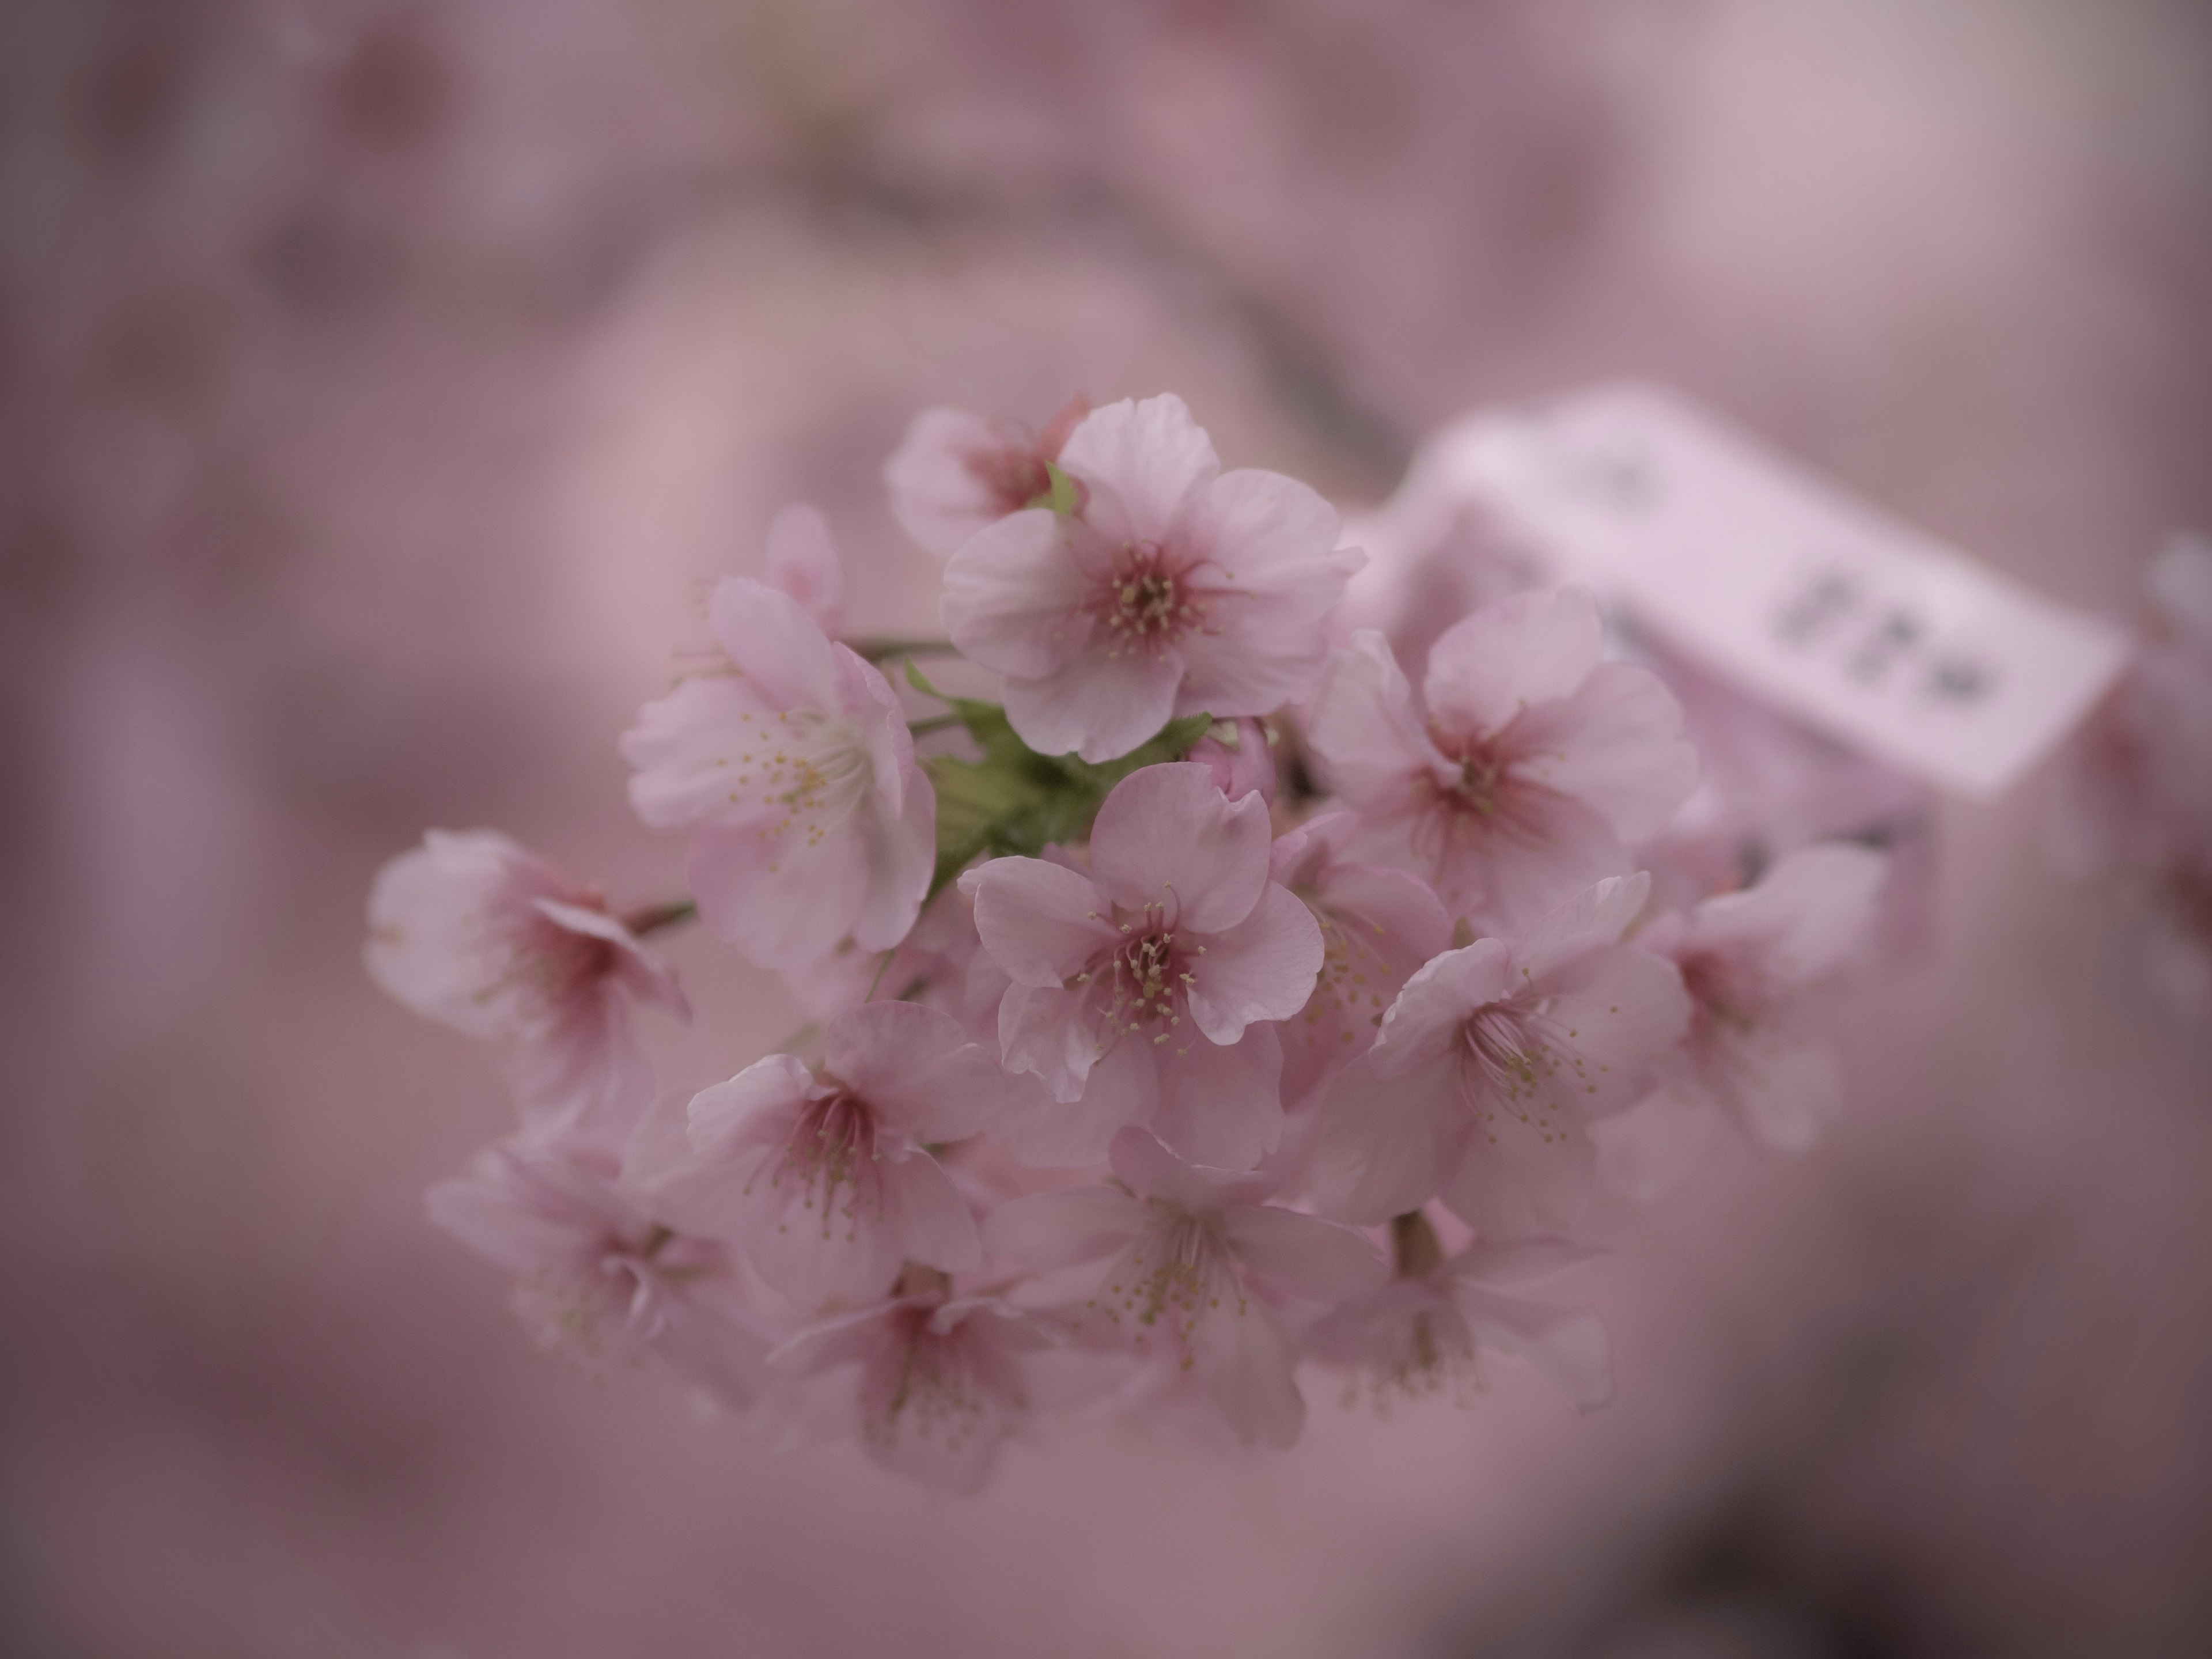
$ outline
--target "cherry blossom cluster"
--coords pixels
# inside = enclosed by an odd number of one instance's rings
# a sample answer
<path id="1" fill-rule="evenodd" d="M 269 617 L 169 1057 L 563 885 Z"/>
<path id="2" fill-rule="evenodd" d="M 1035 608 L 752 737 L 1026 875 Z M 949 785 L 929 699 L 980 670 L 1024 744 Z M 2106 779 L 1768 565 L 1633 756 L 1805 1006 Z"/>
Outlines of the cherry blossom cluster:
<path id="1" fill-rule="evenodd" d="M 385 867 L 371 895 L 368 966 L 408 1006 L 503 1048 L 520 1124 L 428 1198 L 433 1219 L 516 1281 L 515 1308 L 540 1340 L 590 1364 L 658 1358 L 779 1443 L 849 1436 L 884 1464 L 956 1491 L 981 1486 L 1003 1443 L 1047 1420 L 1125 1418 L 1223 1443 L 1288 1447 L 1322 1374 L 1352 1397 L 1471 1392 L 1509 1358 L 1583 1409 L 1611 1397 L 1608 1339 L 1595 1314 L 1527 1295 L 1593 1254 L 1577 1237 L 1600 1182 L 1648 1196 L 1681 1176 L 1713 1122 L 1799 1148 L 1839 1109 L 1842 1086 L 1820 1017 L 1866 948 L 1886 857 L 1846 838 L 1715 854 L 1691 804 L 1700 774 L 1682 704 L 1652 665 L 1621 659 L 1590 593 L 1521 585 L 1407 646 L 1344 600 L 1365 559 L 1319 494 L 1275 472 L 1226 471 L 1178 398 L 1066 408 L 1038 435 L 945 409 L 921 415 L 885 471 L 895 517 L 944 566 L 941 641 L 842 638 L 842 575 L 822 518 L 794 507 L 771 525 L 758 576 L 722 579 L 707 604 L 719 658 L 643 708 L 621 744 L 638 817 L 687 839 L 688 898 L 624 909 L 498 833 L 437 833 Z M 630 1023 L 640 1006 L 689 1017 L 653 937 L 693 917 L 750 961 L 783 975 L 817 1026 L 708 1088 L 659 1090 Z M 996 677 L 994 699 L 942 692 L 916 658 L 964 658 L 937 678 Z M 1393 547 L 1409 566 L 1452 550 Z"/>

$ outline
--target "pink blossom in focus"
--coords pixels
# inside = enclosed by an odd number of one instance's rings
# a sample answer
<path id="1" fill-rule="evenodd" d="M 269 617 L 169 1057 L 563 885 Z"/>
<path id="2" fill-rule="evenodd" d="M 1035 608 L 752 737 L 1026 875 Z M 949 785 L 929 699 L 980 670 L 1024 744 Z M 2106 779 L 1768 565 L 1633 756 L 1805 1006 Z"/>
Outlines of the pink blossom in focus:
<path id="1" fill-rule="evenodd" d="M 1379 1406 L 1395 1395 L 1413 1397 L 1448 1391 L 1462 1397 L 1485 1386 L 1484 1361 L 1505 1358 L 1525 1363 L 1551 1390 L 1585 1412 L 1609 1404 L 1614 1391 L 1609 1338 L 1602 1320 L 1592 1312 L 1528 1301 L 1509 1292 L 1544 1282 L 1589 1260 L 1593 1253 L 1562 1240 L 1539 1238 L 1507 1244 L 1475 1243 L 1447 1261 L 1425 1217 L 1409 1215 L 1393 1225 L 1401 1257 L 1396 1276 L 1375 1292 L 1338 1308 L 1318 1322 L 1308 1337 L 1313 1357 L 1352 1372 L 1354 1389 L 1363 1381 Z"/>
<path id="2" fill-rule="evenodd" d="M 1218 727 L 1193 747 L 1186 758 L 1207 767 L 1217 786 L 1232 802 L 1255 792 L 1272 806 L 1276 796 L 1276 759 L 1264 724 L 1257 719 L 1242 716 L 1224 729 Z"/>
<path id="3" fill-rule="evenodd" d="M 1030 1100 L 1034 1086 L 1008 1074 L 946 1014 L 911 1004 L 879 1001 L 853 1009 L 829 1024 L 824 1060 L 816 1073 L 791 1054 L 773 1054 L 690 1099 L 679 1119 L 640 1136 L 630 1169 L 633 1182 L 688 1230 L 738 1243 L 768 1285 L 805 1309 L 866 1304 L 883 1298 L 908 1261 L 952 1273 L 975 1269 L 981 1258 L 971 1208 L 927 1146 L 969 1137 Z M 664 1101 L 656 1116 L 676 1118 Z"/>
<path id="4" fill-rule="evenodd" d="M 1046 464 L 1058 459 L 1068 436 L 1090 411 L 1085 398 L 1073 396 L 1035 438 L 1008 422 L 990 421 L 955 408 L 925 409 L 911 423 L 900 446 L 884 465 L 884 477 L 893 514 L 912 539 L 940 558 L 949 558 L 979 531 L 1048 496 L 1052 486 Z"/>
<path id="5" fill-rule="evenodd" d="M 929 780 L 916 769 L 905 712 L 881 673 L 844 646 L 833 643 L 795 599 L 756 580 L 726 577 L 710 597 L 709 618 L 730 668 L 691 678 L 645 708 L 622 741 L 634 808 L 650 826 L 693 829 L 686 870 L 708 926 L 759 965 L 791 968 L 818 960 L 848 936 L 871 951 L 897 945 L 913 925 L 934 868 L 935 803 Z"/>
<path id="6" fill-rule="evenodd" d="M 1271 877 L 1268 807 L 1256 793 L 1229 802 L 1202 764 L 1182 763 L 1140 769 L 1114 787 L 1094 821 L 1089 874 L 1046 859 L 997 858 L 963 875 L 984 949 L 1012 981 L 1000 1007 L 1000 1041 L 1006 1066 L 1039 1076 L 1053 1097 L 1024 1146 L 1037 1163 L 1093 1164 L 1123 1125 L 1149 1125 L 1182 1155 L 1227 1168 L 1249 1168 L 1276 1144 L 1281 1130 L 1281 1048 L 1270 1022 L 1295 1015 L 1310 997 L 1324 954 L 1320 931 L 1308 908 Z"/>
<path id="7" fill-rule="evenodd" d="M 688 1020 L 690 1011 L 673 976 L 609 910 L 604 897 L 496 831 L 432 831 L 421 846 L 387 862 L 371 887 L 365 963 L 378 986 L 416 1012 L 475 1036 L 506 1043 L 518 1101 L 527 1121 L 544 1127 L 590 1121 L 617 1127 L 647 1103 L 653 1089 L 652 1072 L 629 1028 L 629 1002 L 635 999 Z"/>
<path id="8" fill-rule="evenodd" d="M 1364 632 L 1332 657 L 1309 718 L 1308 739 L 1331 785 L 1395 857 L 1430 881 L 1449 908 L 1508 926 L 1542 912 L 1600 876 L 1626 871 L 1624 843 L 1662 831 L 1696 785 L 1697 760 L 1675 699 L 1648 669 L 1599 660 L 1603 630 L 1594 598 L 1574 587 L 1517 597 L 1472 614 L 1445 632 L 1433 646 L 1419 702 L 1381 634 Z"/>
<path id="9" fill-rule="evenodd" d="M 622 1155 L 615 1142 L 571 1135 L 505 1140 L 481 1152 L 465 1175 L 434 1184 L 424 1198 L 432 1220 L 484 1261 L 518 1277 L 514 1310 L 539 1344 L 596 1371 L 655 1353 L 732 1408 L 750 1407 L 762 1393 L 767 1345 L 750 1327 L 732 1294 L 731 1261 L 721 1243 L 675 1231 L 621 1181 Z"/>
<path id="10" fill-rule="evenodd" d="M 1272 853 L 1271 875 L 1309 907 L 1322 931 L 1325 956 L 1313 994 L 1304 1010 L 1283 1027 L 1285 1103 L 1291 1109 L 1312 1097 L 1344 1066 L 1366 1052 L 1386 1012 L 1409 977 L 1450 944 L 1451 923 L 1434 894 L 1417 878 L 1401 871 L 1358 862 L 1346 856 L 1360 828 L 1355 813 L 1334 812 L 1319 816 L 1278 837 Z"/>
<path id="11" fill-rule="evenodd" d="M 1725 1113 L 1764 1146 L 1792 1152 L 1806 1150 L 1843 1109 L 1842 1079 L 1836 1057 L 1811 1021 L 1820 998 L 1868 939 L 1887 870 L 1884 855 L 1850 843 L 1822 843 L 1792 853 L 1748 890 L 1708 898 L 1684 916 L 1668 916 L 1639 936 L 1638 945 L 1675 962 L 1692 1003 L 1689 1025 L 1680 1048 L 1660 1066 L 1658 1086 L 1632 1109 L 1593 1127 L 1607 1184 L 1637 1198 L 1654 1198 L 1687 1172 L 1717 1114 Z"/>
<path id="12" fill-rule="evenodd" d="M 1033 1406 L 1027 1371 L 1032 1358 L 1064 1341 L 1064 1334 L 1050 1321 L 988 1295 L 954 1296 L 945 1274 L 909 1266 L 891 1299 L 812 1325 L 788 1339 L 769 1354 L 769 1364 L 826 1391 L 827 1411 L 815 1412 L 817 1431 L 856 1431 L 863 1448 L 873 1460 L 935 1489 L 968 1495 L 982 1488 L 1003 1442 L 1024 1424 Z"/>
<path id="13" fill-rule="evenodd" d="M 986 1219 L 985 1230 L 991 1253 L 1043 1269 L 1107 1261 L 1097 1292 L 1085 1305 L 1084 1322 L 1102 1322 L 1146 1358 L 1187 1370 L 1243 1442 L 1281 1448 L 1295 1442 L 1305 1408 L 1292 1376 L 1295 1356 L 1281 1316 L 1286 1308 L 1330 1304 L 1375 1290 L 1389 1271 L 1370 1239 L 1357 1231 L 1263 1201 L 1274 1190 L 1274 1177 L 1196 1167 L 1178 1159 L 1152 1134 L 1133 1127 L 1117 1133 L 1109 1150 L 1114 1182 L 1011 1200 Z"/>
<path id="14" fill-rule="evenodd" d="M 1060 465 L 1085 491 L 1080 514 L 1065 518 L 1044 507 L 1018 512 L 977 533 L 946 567 L 943 618 L 954 643 L 971 659 L 1004 674 L 1006 715 L 1026 744 L 1044 754 L 1074 752 L 1094 763 L 1121 756 L 1154 735 L 1173 716 L 1206 712 L 1224 717 L 1265 714 L 1310 693 L 1326 653 L 1322 623 L 1364 556 L 1337 547 L 1337 512 L 1309 487 L 1276 473 L 1249 470 L 1222 473 L 1210 441 L 1178 397 L 1114 404 L 1091 414 L 1068 439 Z"/>
<path id="15" fill-rule="evenodd" d="M 1592 1189 L 1595 1153 L 1587 1125 L 1634 1102 L 1645 1088 L 1650 1066 L 1683 1035 L 1692 1011 L 1673 963 L 1619 942 L 1648 896 L 1649 877 L 1610 878 L 1547 916 L 1513 941 L 1489 937 L 1439 956 L 1413 975 L 1389 1009 L 1372 1050 L 1339 1077 L 1327 1100 L 1313 1182 L 1322 1209 L 1358 1222 L 1378 1222 L 1415 1209 L 1439 1193 L 1451 1211 L 1487 1239 L 1508 1242 L 1572 1230 Z"/>
<path id="16" fill-rule="evenodd" d="M 825 520 L 818 510 L 805 504 L 791 504 L 781 508 L 770 522 L 764 538 L 762 580 L 766 585 L 793 598 L 824 633 L 835 637 L 842 629 L 844 588 L 842 568 Z"/>

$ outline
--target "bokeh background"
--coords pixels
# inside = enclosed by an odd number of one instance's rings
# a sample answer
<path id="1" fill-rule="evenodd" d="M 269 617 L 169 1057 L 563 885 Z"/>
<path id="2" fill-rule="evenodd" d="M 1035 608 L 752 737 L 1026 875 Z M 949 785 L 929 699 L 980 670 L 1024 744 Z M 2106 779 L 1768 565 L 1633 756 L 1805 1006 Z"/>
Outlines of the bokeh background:
<path id="1" fill-rule="evenodd" d="M 1231 463 L 1290 470 L 1353 504 L 1385 494 L 1421 432 L 1473 406 L 1631 373 L 1673 383 L 2050 595 L 2119 617 L 2163 535 L 2212 521 L 2212 10 L 2185 0 L 145 0 L 0 3 L 0 1652 L 56 1659 L 760 1655 L 1551 1656 L 2204 1654 L 2212 1642 L 2212 1042 L 2145 998 L 2126 910 L 2045 872 L 2043 777 L 1994 806 L 1943 809 L 1945 880 L 1927 949 L 1855 1006 L 1855 1116 L 1802 1164 L 1723 1146 L 1673 1200 L 1598 1218 L 1611 1256 L 1577 1286 L 1614 1326 L 1622 1398 L 1582 1420 L 1511 1372 L 1472 1408 L 1339 1409 L 1321 1382 L 1306 1443 L 1243 1462 L 1105 1437 L 1012 1455 L 981 1499 L 933 1501 L 836 1447 L 771 1460 L 650 1374 L 594 1386 L 531 1352 L 495 1278 L 424 1225 L 418 1194 L 506 1122 L 494 1058 L 377 999 L 356 956 L 368 877 L 428 825 L 501 825 L 635 901 L 675 889 L 681 849 L 627 817 L 614 738 L 698 632 L 704 583 L 750 563 L 777 503 L 816 501 L 845 544 L 861 628 L 925 622 L 934 569 L 890 524 L 876 469 L 916 408 L 945 400 L 1036 419 L 1066 398 L 1182 391 Z M 651 1034 L 672 1073 L 725 1074 L 799 1020 L 783 990 L 695 936 L 672 946 L 702 1018 Z"/>

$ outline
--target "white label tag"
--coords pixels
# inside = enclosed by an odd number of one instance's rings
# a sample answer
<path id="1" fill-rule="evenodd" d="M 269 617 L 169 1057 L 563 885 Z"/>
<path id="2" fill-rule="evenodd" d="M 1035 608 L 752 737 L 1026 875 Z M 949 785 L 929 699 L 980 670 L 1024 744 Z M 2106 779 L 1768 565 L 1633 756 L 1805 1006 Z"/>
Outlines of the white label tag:
<path id="1" fill-rule="evenodd" d="M 1626 605 L 1640 624 L 1747 690 L 1825 731 L 1941 787 L 1984 799 L 2002 792 L 2061 740 L 2112 681 L 2128 648 L 2121 630 L 2048 602 L 1653 391 L 1622 387 L 1580 397 L 1532 416 L 1481 416 L 1444 431 L 1424 448 L 1407 489 L 1474 499 L 1557 560 L 1561 574 Z"/>

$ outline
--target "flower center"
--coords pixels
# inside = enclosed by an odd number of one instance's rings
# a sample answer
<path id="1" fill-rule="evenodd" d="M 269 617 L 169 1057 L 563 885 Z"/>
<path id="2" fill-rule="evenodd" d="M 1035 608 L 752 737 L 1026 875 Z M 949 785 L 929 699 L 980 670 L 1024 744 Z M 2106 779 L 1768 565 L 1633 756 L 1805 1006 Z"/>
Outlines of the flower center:
<path id="1" fill-rule="evenodd" d="M 872 1181 L 874 1162 L 880 1157 L 876 1116 L 871 1106 L 841 1087 L 823 1097 L 807 1102 L 769 1176 L 771 1188 L 779 1188 L 787 1180 L 798 1183 L 805 1209 L 820 1211 L 824 1238 L 829 1237 L 834 1218 L 840 1216 L 856 1227 L 863 1184 Z M 841 1205 L 837 1196 L 841 1188 L 848 1194 Z"/>
<path id="2" fill-rule="evenodd" d="M 764 809 L 757 828 L 763 840 L 774 841 L 795 830 L 811 848 L 841 824 L 873 782 L 873 764 L 865 743 L 849 721 L 802 708 L 767 716 L 746 713 L 740 717 L 744 736 L 727 795 L 730 805 Z"/>
<path id="3" fill-rule="evenodd" d="M 1115 1036 L 1140 1035 L 1150 1030 L 1154 1044 L 1165 1044 L 1182 1022 L 1194 976 L 1186 965 L 1186 955 L 1203 955 L 1205 945 L 1182 942 L 1164 902 L 1148 905 L 1135 920 L 1120 924 L 1125 940 L 1075 976 L 1075 984 L 1096 986 L 1104 1026 Z"/>
<path id="4" fill-rule="evenodd" d="M 1148 540 L 1124 544 L 1115 555 L 1111 574 L 1085 607 L 1103 618 L 1109 633 L 1109 657 L 1118 657 L 1126 651 L 1146 650 L 1156 655 L 1193 631 L 1205 631 L 1208 605 L 1158 544 Z"/>
<path id="5" fill-rule="evenodd" d="M 1227 1305 L 1240 1317 L 1249 1310 L 1233 1256 L 1218 1238 L 1219 1213 L 1183 1212 L 1153 1200 L 1150 1206 L 1164 1224 L 1147 1229 L 1130 1251 L 1115 1264 L 1100 1294 L 1086 1302 L 1086 1310 L 1099 1311 L 1117 1326 L 1126 1319 L 1138 1328 L 1130 1333 L 1136 1347 L 1144 1350 L 1150 1333 L 1163 1328 L 1182 1352 L 1182 1368 L 1192 1366 L 1191 1344 L 1202 1320 Z"/>
<path id="6" fill-rule="evenodd" d="M 1478 1121 L 1494 1126 L 1500 1111 L 1537 1133 L 1546 1143 L 1564 1138 L 1570 1131 L 1560 1096 L 1595 1091 L 1595 1085 L 1589 1081 L 1585 1062 L 1571 1044 L 1572 1032 L 1565 1033 L 1566 1042 L 1541 1008 L 1522 1008 L 1506 1004 L 1489 1004 L 1477 1009 L 1461 1029 L 1463 1064 Z"/>

